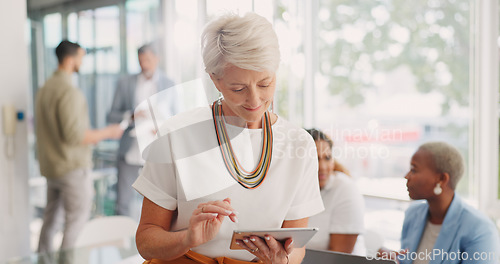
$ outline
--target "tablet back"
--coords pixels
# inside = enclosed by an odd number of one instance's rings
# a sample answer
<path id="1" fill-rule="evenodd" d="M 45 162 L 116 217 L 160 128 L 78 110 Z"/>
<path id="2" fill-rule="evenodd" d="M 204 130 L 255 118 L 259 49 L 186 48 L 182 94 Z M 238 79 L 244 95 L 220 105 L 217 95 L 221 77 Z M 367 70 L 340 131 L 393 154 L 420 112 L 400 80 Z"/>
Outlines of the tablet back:
<path id="1" fill-rule="evenodd" d="M 386 260 L 369 260 L 365 258 L 367 257 L 336 252 L 319 250 L 306 249 L 306 253 L 302 264 L 394 264 L 397 262 Z"/>

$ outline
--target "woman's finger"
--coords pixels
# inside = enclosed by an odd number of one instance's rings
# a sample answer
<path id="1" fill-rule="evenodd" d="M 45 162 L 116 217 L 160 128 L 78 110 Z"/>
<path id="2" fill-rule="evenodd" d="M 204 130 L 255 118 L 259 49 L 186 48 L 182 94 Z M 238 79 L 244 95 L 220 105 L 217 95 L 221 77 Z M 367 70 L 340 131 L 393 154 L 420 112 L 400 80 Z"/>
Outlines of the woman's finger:
<path id="1" fill-rule="evenodd" d="M 263 238 L 256 236 L 250 236 L 249 239 L 258 249 L 261 254 L 266 255 L 268 255 L 270 251 L 270 250 Z"/>
<path id="2" fill-rule="evenodd" d="M 288 256 L 289 255 L 292 253 L 292 252 L 294 248 L 293 241 L 293 240 L 294 239 L 290 238 L 286 240 L 284 244 L 284 248 Z"/>
<path id="3" fill-rule="evenodd" d="M 222 201 L 218 200 L 216 201 L 210 202 L 210 204 L 216 205 L 225 209 L 226 210 L 231 211 L 235 211 L 234 208 L 232 208 L 229 197 L 228 199 L 227 197 L 226 199 Z"/>
<path id="4" fill-rule="evenodd" d="M 205 203 L 203 203 L 199 204 L 197 209 L 193 212 L 198 214 L 202 213 L 215 213 L 223 216 L 227 216 L 229 217 L 231 221 L 236 223 L 238 222 L 237 213 L 230 205 L 230 200 L 231 199 L 227 198 L 222 201 L 212 201 Z"/>
<path id="5" fill-rule="evenodd" d="M 284 251 L 284 249 L 283 245 L 279 242 L 273 237 L 269 235 L 265 235 L 265 241 L 270 250 L 270 251 L 275 252 Z"/>
<path id="6" fill-rule="evenodd" d="M 242 248 L 246 250 L 251 252 L 251 249 L 242 241 L 244 240 L 239 240 L 239 239 L 235 241 L 236 244 Z"/>
<path id="7" fill-rule="evenodd" d="M 242 240 L 237 240 L 236 243 L 240 246 L 248 251 L 253 254 L 256 255 L 260 253 L 260 249 L 247 237 L 246 237 Z"/>
<path id="8" fill-rule="evenodd" d="M 233 214 L 229 215 L 230 220 L 236 223 L 238 223 L 238 219 L 237 217 L 238 213 L 239 212 L 235 211 L 231 206 L 230 209 L 233 212 L 231 213 Z M 229 198 L 225 198 L 223 201 L 223 202 L 228 204 L 230 207 L 231 204 L 231 199 Z"/>
<path id="9" fill-rule="evenodd" d="M 194 214 L 192 217 L 192 219 L 193 223 L 197 223 L 205 221 L 214 220 L 218 215 L 219 214 L 207 213 L 203 213 L 201 214 Z"/>
<path id="10" fill-rule="evenodd" d="M 213 213 L 220 214 L 226 216 L 230 216 L 228 215 L 234 214 L 233 211 L 227 209 L 213 204 L 207 204 L 198 208 L 199 213 Z"/>
<path id="11" fill-rule="evenodd" d="M 235 223 L 238 223 L 238 219 L 236 214 L 234 213 L 230 215 L 229 216 L 230 220 Z"/>
<path id="12" fill-rule="evenodd" d="M 231 206 L 229 197 L 227 198 L 222 201 L 221 200 L 211 201 L 204 203 L 200 203 L 198 206 L 198 208 L 202 208 L 209 205 L 217 206 L 229 211 L 235 211 Z"/>

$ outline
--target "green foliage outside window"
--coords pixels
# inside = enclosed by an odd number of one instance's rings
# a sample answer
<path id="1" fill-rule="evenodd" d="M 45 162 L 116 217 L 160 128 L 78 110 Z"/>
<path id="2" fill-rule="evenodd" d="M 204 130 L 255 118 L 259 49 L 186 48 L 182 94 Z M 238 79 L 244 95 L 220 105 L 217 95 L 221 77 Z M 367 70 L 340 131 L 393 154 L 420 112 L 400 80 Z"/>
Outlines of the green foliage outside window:
<path id="1" fill-rule="evenodd" d="M 417 80 L 417 89 L 423 93 L 437 90 L 446 98 L 442 105 L 443 115 L 449 111 L 451 101 L 463 107 L 469 104 L 469 46 L 470 9 L 468 0 L 436 0 L 416 1 L 382 0 L 377 1 L 369 0 L 321 0 L 319 16 L 320 21 L 319 44 L 321 62 L 320 71 L 329 78 L 329 90 L 334 94 L 342 95 L 350 106 L 355 106 L 364 103 L 363 92 L 374 87 L 374 74 L 378 71 L 388 72 L 402 65 L 407 65 Z"/>

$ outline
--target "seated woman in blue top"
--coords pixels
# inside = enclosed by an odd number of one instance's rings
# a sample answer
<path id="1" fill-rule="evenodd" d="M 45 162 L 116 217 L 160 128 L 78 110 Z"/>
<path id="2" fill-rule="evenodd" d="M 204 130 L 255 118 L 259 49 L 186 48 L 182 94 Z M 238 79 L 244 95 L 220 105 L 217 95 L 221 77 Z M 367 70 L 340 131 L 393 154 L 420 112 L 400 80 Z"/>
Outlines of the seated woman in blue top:
<path id="1" fill-rule="evenodd" d="M 426 200 L 411 205 L 406 212 L 402 231 L 401 246 L 404 250 L 397 252 L 390 252 L 385 249 L 379 250 L 380 256 L 385 257 L 389 254 L 393 260 L 396 254 L 400 263 L 412 263 L 416 264 L 425 263 L 498 263 L 499 254 L 499 237 L 497 228 L 487 216 L 463 202 L 455 191 L 456 186 L 464 171 L 464 160 L 456 148 L 444 142 L 432 142 L 421 145 L 411 159 L 411 168 L 405 177 L 410 198 L 414 200 Z"/>

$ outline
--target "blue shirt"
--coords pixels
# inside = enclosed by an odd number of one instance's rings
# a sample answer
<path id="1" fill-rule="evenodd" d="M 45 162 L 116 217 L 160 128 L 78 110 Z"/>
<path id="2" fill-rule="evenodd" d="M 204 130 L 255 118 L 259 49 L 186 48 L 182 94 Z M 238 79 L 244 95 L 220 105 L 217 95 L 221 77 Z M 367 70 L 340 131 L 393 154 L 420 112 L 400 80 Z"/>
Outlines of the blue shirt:
<path id="1" fill-rule="evenodd" d="M 410 206 L 406 212 L 402 231 L 401 248 L 410 250 L 408 254 L 399 256 L 400 264 L 411 264 L 415 258 L 426 258 L 430 260 L 428 264 L 447 263 L 445 264 L 464 263 L 499 263 L 500 253 L 499 234 L 497 228 L 489 218 L 479 211 L 465 204 L 457 194 L 455 194 L 444 220 L 440 231 L 432 252 L 425 252 L 418 254 L 417 250 L 426 224 L 428 220 L 429 210 L 429 206 L 427 202 L 418 202 Z"/>

